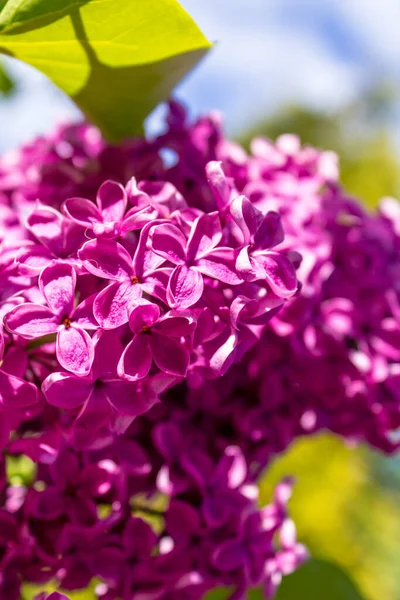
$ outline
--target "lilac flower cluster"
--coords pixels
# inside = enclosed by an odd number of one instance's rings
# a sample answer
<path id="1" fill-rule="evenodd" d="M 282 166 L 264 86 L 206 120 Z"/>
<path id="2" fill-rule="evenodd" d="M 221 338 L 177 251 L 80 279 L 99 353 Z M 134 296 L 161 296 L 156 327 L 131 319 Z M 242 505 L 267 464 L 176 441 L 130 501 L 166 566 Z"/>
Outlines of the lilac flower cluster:
<path id="1" fill-rule="evenodd" d="M 232 589 L 231 600 L 242 600 L 250 586 L 260 586 L 272 597 L 283 575 L 292 572 L 308 556 L 286 511 L 292 485 L 289 479 L 278 485 L 270 505 L 259 509 L 256 482 L 272 457 L 284 451 L 294 438 L 326 428 L 354 442 L 365 441 L 387 453 L 398 449 L 394 433 L 400 424 L 400 284 L 400 208 L 393 199 L 384 199 L 377 214 L 368 214 L 340 188 L 335 155 L 301 146 L 295 136 L 282 136 L 275 143 L 259 138 L 252 141 L 251 153 L 224 138 L 218 114 L 189 123 L 183 107 L 171 102 L 166 132 L 152 140 L 140 139 L 114 147 L 107 145 L 94 127 L 86 125 L 63 127 L 53 137 L 41 139 L 0 159 L 0 353 L 0 448 L 0 598 L 19 599 L 21 582 L 45 583 L 53 579 L 64 590 L 84 588 L 97 577 L 97 597 L 103 600 L 200 600 L 209 589 L 222 585 Z M 6 478 L 6 462 L 23 454 L 35 463 L 34 479 L 27 487 Z"/>

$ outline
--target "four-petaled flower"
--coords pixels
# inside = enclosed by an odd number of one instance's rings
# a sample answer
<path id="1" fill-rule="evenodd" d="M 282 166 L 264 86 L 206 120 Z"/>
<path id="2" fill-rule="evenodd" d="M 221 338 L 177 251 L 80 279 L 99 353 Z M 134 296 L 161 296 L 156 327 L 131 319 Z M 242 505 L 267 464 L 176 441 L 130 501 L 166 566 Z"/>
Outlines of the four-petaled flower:
<path id="1" fill-rule="evenodd" d="M 298 285 L 294 266 L 292 262 L 284 253 L 272 251 L 269 249 L 282 243 L 284 239 L 284 234 L 279 214 L 270 210 L 266 215 L 260 211 L 244 196 L 239 196 L 231 202 L 231 215 L 242 233 L 244 245 L 237 256 L 236 263 L 236 270 L 245 281 L 265 280 L 276 295 L 282 298 L 290 298 L 295 292 Z"/>
<path id="2" fill-rule="evenodd" d="M 64 263 L 54 263 L 44 269 L 39 278 L 39 287 L 47 304 L 26 303 L 18 306 L 8 313 L 5 319 L 6 326 L 9 331 L 22 337 L 31 340 L 56 333 L 56 352 L 57 358 L 62 367 L 78 375 L 87 375 L 90 371 L 94 356 L 93 341 L 85 329 L 94 330 L 99 327 L 93 316 L 93 303 L 94 297 L 90 296 L 74 309 L 76 281 L 76 272 L 71 265 Z"/>
<path id="3" fill-rule="evenodd" d="M 189 337 L 192 332 L 194 323 L 193 318 L 180 314 L 168 313 L 161 317 L 160 307 L 145 300 L 139 300 L 137 304 L 132 310 L 129 319 L 129 326 L 134 335 L 133 339 L 126 347 L 121 357 L 118 367 L 118 372 L 120 376 L 132 381 L 136 381 L 148 375 L 150 371 L 153 360 L 159 369 L 168 374 L 184 377 L 188 369 L 190 358 L 189 350 L 180 339 Z"/>
<path id="4" fill-rule="evenodd" d="M 239 285 L 244 280 L 236 273 L 235 262 L 235 254 L 232 248 L 218 246 L 222 239 L 222 230 L 218 213 L 214 212 L 197 217 L 192 226 L 188 240 L 177 226 L 169 223 L 156 225 L 150 230 L 148 246 L 157 254 L 176 266 L 172 272 L 168 283 L 167 298 L 169 305 L 173 308 L 187 308 L 195 304 L 203 296 L 204 284 L 203 275 L 229 285 Z"/>

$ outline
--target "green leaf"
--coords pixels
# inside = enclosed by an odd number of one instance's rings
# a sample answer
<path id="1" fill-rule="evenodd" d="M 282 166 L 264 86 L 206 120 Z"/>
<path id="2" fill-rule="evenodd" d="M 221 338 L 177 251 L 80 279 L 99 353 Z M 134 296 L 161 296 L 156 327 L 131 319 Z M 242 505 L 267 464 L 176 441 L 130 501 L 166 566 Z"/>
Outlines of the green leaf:
<path id="1" fill-rule="evenodd" d="M 313 559 L 304 565 L 293 574 L 284 578 L 279 588 L 274 600 L 368 600 L 359 593 L 359 591 L 347 574 L 338 566 L 327 561 L 317 559 Z M 209 593 L 204 600 L 226 600 L 229 595 L 229 590 L 218 589 Z M 248 600 L 264 600 L 265 597 L 261 590 L 254 590 L 248 593 Z"/>
<path id="2" fill-rule="evenodd" d="M 30 64 L 43 72 L 71 97 L 91 120 L 100 127 L 105 135 L 113 140 L 141 133 L 143 120 L 159 102 L 167 99 L 175 86 L 212 46 L 176 0 L 8 0 L 0 14 L 0 51 Z"/>
<path id="3" fill-rule="evenodd" d="M 315 559 L 305 564 L 297 571 L 289 576 L 284 578 L 276 596 L 276 600 L 298 600 L 302 599 L 313 600 L 364 600 L 360 592 L 347 574 L 338 566 L 327 561 Z M 264 597 L 259 594 L 255 593 L 249 596 L 249 600 L 260 600 Z"/>
<path id="4" fill-rule="evenodd" d="M 0 62 L 0 93 L 4 96 L 9 96 L 13 92 L 15 87 L 14 82 L 10 77 L 7 71 L 2 62 Z"/>

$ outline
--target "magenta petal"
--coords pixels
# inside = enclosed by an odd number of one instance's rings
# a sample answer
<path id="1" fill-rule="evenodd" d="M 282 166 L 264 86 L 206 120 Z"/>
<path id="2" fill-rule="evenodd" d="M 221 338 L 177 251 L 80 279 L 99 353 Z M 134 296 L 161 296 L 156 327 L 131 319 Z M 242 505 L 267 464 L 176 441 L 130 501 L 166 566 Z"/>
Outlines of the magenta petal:
<path id="1" fill-rule="evenodd" d="M 83 406 L 73 425 L 72 437 L 73 445 L 76 449 L 80 450 L 88 448 L 100 448 L 104 443 L 110 441 L 110 429 L 115 419 L 115 415 L 111 406 L 107 400 L 103 390 L 101 389 L 95 389 Z"/>
<path id="2" fill-rule="evenodd" d="M 243 235 L 243 242 L 246 246 L 251 242 L 258 229 L 262 222 L 264 217 L 263 213 L 256 208 L 254 206 L 245 196 L 239 196 L 232 201 L 230 209 L 232 217 L 239 227 Z"/>
<path id="3" fill-rule="evenodd" d="M 179 265 L 173 271 L 168 284 L 167 293 L 167 298 L 169 305 L 173 308 L 178 307 L 183 309 L 194 305 L 202 296 L 204 287 L 203 276 L 195 269 L 189 268 L 185 265 Z"/>
<path id="4" fill-rule="evenodd" d="M 284 241 L 284 232 L 281 221 L 281 218 L 279 214 L 273 211 L 269 211 L 265 216 L 260 224 L 254 237 L 254 243 L 256 248 L 264 249 L 276 246 Z"/>
<path id="5" fill-rule="evenodd" d="M 38 494 L 35 504 L 35 517 L 45 520 L 49 520 L 54 519 L 64 513 L 64 500 L 61 492 L 58 488 L 51 486 Z"/>
<path id="6" fill-rule="evenodd" d="M 42 206 L 38 204 L 33 211 L 27 218 L 27 228 L 42 244 L 53 252 L 56 256 L 59 255 L 62 245 L 63 230 L 62 221 L 62 215 L 52 208 L 47 206 Z"/>
<path id="7" fill-rule="evenodd" d="M 230 200 L 231 192 L 230 186 L 221 166 L 221 161 L 209 161 L 206 166 L 206 173 L 208 182 L 216 200 L 218 208 L 222 211 L 227 206 Z"/>
<path id="8" fill-rule="evenodd" d="M 152 362 L 152 356 L 148 341 L 149 336 L 145 334 L 140 334 L 135 336 L 125 349 L 118 365 L 118 373 L 120 377 L 127 379 L 131 381 L 136 381 L 146 376 L 150 370 Z"/>
<path id="9" fill-rule="evenodd" d="M 243 282 L 243 280 L 237 272 L 235 262 L 235 252 L 229 248 L 218 248 L 197 261 L 196 264 L 197 269 L 203 274 L 227 284 L 232 285 L 237 285 Z"/>
<path id="10" fill-rule="evenodd" d="M 87 199 L 81 198 L 72 198 L 65 201 L 64 205 L 64 209 L 66 213 L 71 219 L 80 224 L 87 227 L 92 228 L 94 223 L 103 221 L 102 216 L 100 212 L 94 203 Z"/>
<path id="11" fill-rule="evenodd" d="M 97 195 L 97 203 L 105 222 L 120 222 L 124 215 L 127 204 L 127 195 L 123 186 L 115 181 L 109 180 L 103 183 L 100 188 Z"/>
<path id="12" fill-rule="evenodd" d="M 172 536 L 175 541 L 187 544 L 189 541 L 192 535 L 199 531 L 201 524 L 200 515 L 194 507 L 180 500 L 172 499 L 169 504 L 165 519 L 167 532 Z"/>
<path id="13" fill-rule="evenodd" d="M 239 274 L 246 280 L 252 281 L 257 279 L 257 276 L 261 277 L 260 273 L 257 273 L 249 254 L 249 246 L 244 246 L 240 251 L 237 257 L 236 262 L 236 269 Z"/>
<path id="14" fill-rule="evenodd" d="M 4 403 L 8 403 L 8 408 L 13 409 L 18 409 L 30 406 L 35 405 L 38 399 L 38 392 L 35 385 L 15 376 L 0 370 L 0 398 L 2 398 Z"/>
<path id="15" fill-rule="evenodd" d="M 121 281 L 133 277 L 134 275 L 131 256 L 123 246 L 113 240 L 103 239 L 96 239 L 85 243 L 78 253 L 80 259 L 82 260 L 85 267 L 89 272 L 99 277 L 107 279 Z"/>
<path id="16" fill-rule="evenodd" d="M 113 379 L 117 373 L 117 364 L 124 348 L 118 334 L 114 331 L 104 330 L 96 333 L 94 337 L 95 349 L 95 356 L 92 367 L 92 374 L 94 379 Z"/>
<path id="17" fill-rule="evenodd" d="M 16 259 L 19 274 L 33 277 L 39 275 L 43 268 L 50 264 L 54 258 L 49 250 L 44 246 L 37 244 L 33 244 L 33 245 L 23 249 L 17 254 Z"/>
<path id="18" fill-rule="evenodd" d="M 124 566 L 125 558 L 124 553 L 118 548 L 111 547 L 109 548 L 105 547 L 100 549 L 94 553 L 93 560 L 94 572 L 100 577 L 109 582 L 118 582 L 119 579 Z"/>
<path id="19" fill-rule="evenodd" d="M 126 554 L 131 557 L 147 557 L 152 551 L 158 540 L 157 535 L 149 524 L 140 518 L 132 518 L 127 523 L 122 536 L 122 541 Z"/>
<path id="20" fill-rule="evenodd" d="M 194 261 L 196 257 L 198 258 L 211 250 L 221 241 L 222 235 L 221 223 L 218 213 L 214 212 L 215 213 L 205 214 L 197 218 L 193 225 L 187 245 L 187 261 L 190 263 Z"/>
<path id="21" fill-rule="evenodd" d="M 42 390 L 46 398 L 49 403 L 60 408 L 69 409 L 74 409 L 80 406 L 86 402 L 93 390 L 93 382 L 91 378 L 78 377 L 66 373 L 56 372 L 48 376 L 42 384 Z"/>
<path id="22" fill-rule="evenodd" d="M 135 207 L 130 209 L 123 220 L 121 228 L 121 232 L 124 233 L 135 230 L 142 229 L 145 224 L 149 223 L 154 220 L 157 216 L 157 211 L 154 207 L 149 205 L 150 206 L 145 206 L 139 209 Z"/>
<path id="23" fill-rule="evenodd" d="M 58 332 L 56 346 L 56 350 L 57 358 L 63 368 L 77 375 L 88 375 L 94 358 L 94 351 L 93 342 L 89 335 L 82 329 L 73 327 L 67 328 L 63 328 Z"/>
<path id="24" fill-rule="evenodd" d="M 148 411 L 158 400 L 157 396 L 147 384 L 140 387 L 135 383 L 116 379 L 110 380 L 104 383 L 104 392 L 108 400 L 117 411 L 121 414 L 135 417 Z"/>
<path id="25" fill-rule="evenodd" d="M 27 339 L 33 339 L 57 332 L 58 321 L 49 308 L 41 305 L 29 303 L 18 306 L 5 316 L 4 321 L 8 330 Z"/>
<path id="26" fill-rule="evenodd" d="M 94 314 L 96 319 L 102 328 L 107 329 L 114 329 L 128 322 L 130 309 L 141 296 L 142 292 L 140 285 L 132 283 L 128 280 L 120 283 L 116 282 L 112 283 L 99 293 L 94 301 Z"/>
<path id="27" fill-rule="evenodd" d="M 153 357 L 154 360 L 160 370 L 172 375 L 183 377 L 185 376 L 189 365 L 190 355 L 186 348 L 177 340 L 167 336 L 153 333 L 150 337 L 150 344 Z"/>
<path id="28" fill-rule="evenodd" d="M 136 334 L 142 332 L 144 327 L 150 327 L 154 325 L 158 320 L 160 316 L 160 309 L 158 305 L 149 302 L 145 300 L 139 300 L 136 306 L 132 310 L 129 317 L 129 325 L 132 332 Z"/>
<path id="29" fill-rule="evenodd" d="M 256 260 L 261 264 L 265 272 L 265 278 L 274 293 L 280 297 L 285 298 L 291 297 L 296 292 L 298 284 L 294 267 L 290 260 L 285 255 L 274 252 L 268 252 L 268 254 L 264 254 L 261 256 L 257 256 Z"/>
<path id="30" fill-rule="evenodd" d="M 159 322 L 154 325 L 153 331 L 159 333 L 173 337 L 178 338 L 182 336 L 187 336 L 193 332 L 195 323 L 193 319 L 188 317 L 182 316 L 172 316 L 169 314 L 163 317 Z"/>
<path id="31" fill-rule="evenodd" d="M 93 311 L 93 307 L 94 301 L 97 296 L 95 293 L 81 302 L 75 309 L 71 315 L 75 324 L 85 329 L 94 330 L 98 329 L 99 325 L 94 316 Z"/>
<path id="32" fill-rule="evenodd" d="M 185 261 L 185 255 L 186 239 L 180 229 L 171 224 L 162 224 L 154 227 L 150 233 L 150 241 L 151 247 L 155 253 L 175 264 L 179 264 Z"/>
<path id="33" fill-rule="evenodd" d="M 239 541 L 234 540 L 221 543 L 215 550 L 212 555 L 212 564 L 219 570 L 229 572 L 227 571 L 232 571 L 242 566 L 246 559 L 244 551 Z"/>
<path id="34" fill-rule="evenodd" d="M 43 270 L 39 278 L 39 287 L 45 298 L 49 307 L 53 313 L 62 317 L 70 316 L 73 310 L 75 289 L 76 285 L 76 273 L 72 266 L 66 263 L 53 263 Z"/>

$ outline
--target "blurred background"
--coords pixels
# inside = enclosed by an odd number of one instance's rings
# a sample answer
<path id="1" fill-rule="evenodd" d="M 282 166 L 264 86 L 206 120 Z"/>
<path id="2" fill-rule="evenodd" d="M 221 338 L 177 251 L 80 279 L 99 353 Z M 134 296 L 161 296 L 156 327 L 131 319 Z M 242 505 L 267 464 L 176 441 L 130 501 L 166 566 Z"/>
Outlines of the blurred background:
<path id="1" fill-rule="evenodd" d="M 179 87 L 178 96 L 186 102 L 194 115 L 213 109 L 223 112 L 228 133 L 246 145 L 252 135 L 262 133 L 273 138 L 282 133 L 298 133 L 304 142 L 339 152 L 343 183 L 373 208 L 383 195 L 400 196 L 400 37 L 400 0 L 212 0 L 180 0 L 210 39 L 217 41 L 214 50 Z M 316 561 L 284 586 L 279 599 L 330 600 L 355 599 L 374 600 L 400 600 L 400 459 L 387 459 L 365 449 L 350 449 L 333 437 L 328 435 L 297 442 L 285 457 L 276 461 L 261 484 L 262 499 L 269 501 L 273 484 L 284 474 L 294 473 L 298 480 L 292 504 L 293 516 L 298 526 L 300 539 L 308 545 Z M 12 148 L 38 134 L 50 131 L 57 122 L 80 117 L 72 103 L 42 76 L 29 67 L 7 59 L 0 74 L 0 152 Z M 163 111 L 157 111 L 148 121 L 148 129 L 154 132 L 160 125 Z M 325 561 L 341 566 L 344 573 L 338 578 Z"/>

